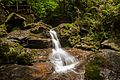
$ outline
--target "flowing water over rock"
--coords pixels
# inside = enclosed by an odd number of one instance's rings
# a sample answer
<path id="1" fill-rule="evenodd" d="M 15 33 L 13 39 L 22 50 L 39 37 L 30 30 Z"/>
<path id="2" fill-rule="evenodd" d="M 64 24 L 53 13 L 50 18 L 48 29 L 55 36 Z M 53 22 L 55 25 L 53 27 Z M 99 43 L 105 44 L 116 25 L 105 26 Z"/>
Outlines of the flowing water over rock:
<path id="1" fill-rule="evenodd" d="M 54 66 L 55 70 L 55 72 L 60 73 L 62 72 L 65 73 L 69 71 L 73 71 L 74 72 L 75 67 L 78 63 L 79 64 L 78 58 L 77 60 L 74 56 L 68 54 L 65 50 L 62 49 L 58 38 L 57 35 L 57 33 L 53 30 L 51 28 L 50 33 L 52 39 L 52 43 L 54 47 L 54 49 L 52 49 L 52 54 L 50 55 L 50 59 Z"/>

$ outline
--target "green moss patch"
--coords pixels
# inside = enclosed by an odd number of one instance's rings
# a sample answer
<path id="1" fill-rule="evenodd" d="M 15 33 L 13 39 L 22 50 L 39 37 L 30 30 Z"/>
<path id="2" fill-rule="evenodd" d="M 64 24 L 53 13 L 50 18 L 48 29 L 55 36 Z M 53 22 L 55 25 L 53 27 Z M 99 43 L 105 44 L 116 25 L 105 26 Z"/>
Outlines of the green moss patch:
<path id="1" fill-rule="evenodd" d="M 3 41 L 1 39 L 0 46 L 0 65 L 5 64 L 10 64 L 14 63 L 19 64 L 33 64 L 31 63 L 35 60 L 34 59 L 35 52 L 31 52 L 30 50 L 25 49 L 20 45 L 18 43 Z"/>
<path id="2" fill-rule="evenodd" d="M 95 55 L 93 59 L 91 60 L 90 61 L 85 67 L 85 79 L 88 80 L 103 80 L 103 78 L 100 74 L 100 72 L 101 70 L 103 66 L 104 68 L 106 60 L 101 56 L 99 55 Z"/>

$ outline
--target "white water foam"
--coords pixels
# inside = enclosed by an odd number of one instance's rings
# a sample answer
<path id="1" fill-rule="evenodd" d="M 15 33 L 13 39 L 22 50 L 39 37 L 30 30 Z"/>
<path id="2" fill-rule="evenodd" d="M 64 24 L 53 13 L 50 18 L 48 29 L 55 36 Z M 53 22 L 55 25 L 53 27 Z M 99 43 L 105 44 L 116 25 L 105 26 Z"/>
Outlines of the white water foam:
<path id="1" fill-rule="evenodd" d="M 51 36 L 52 40 L 52 43 L 54 47 L 54 49 L 52 49 L 52 54 L 50 55 L 50 59 L 51 63 L 53 63 L 55 70 L 55 72 L 60 73 L 65 73 L 69 71 L 74 71 L 76 65 L 79 64 L 78 58 L 77 60 L 74 56 L 73 56 L 69 54 L 64 50 L 62 49 L 58 38 L 57 35 L 57 33 L 53 30 L 51 29 L 49 32 Z"/>

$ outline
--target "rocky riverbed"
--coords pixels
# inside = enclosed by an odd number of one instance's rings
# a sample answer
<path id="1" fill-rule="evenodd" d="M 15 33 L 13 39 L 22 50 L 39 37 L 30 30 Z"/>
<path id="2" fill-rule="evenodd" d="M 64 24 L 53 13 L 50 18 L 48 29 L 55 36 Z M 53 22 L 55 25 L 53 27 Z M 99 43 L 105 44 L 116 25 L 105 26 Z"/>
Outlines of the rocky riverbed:
<path id="1" fill-rule="evenodd" d="M 62 24 L 57 27 L 55 27 L 55 29 L 58 33 L 58 35 L 62 44 L 62 45 L 66 51 L 70 54 L 74 56 L 80 61 L 79 65 L 76 66 L 76 68 L 75 72 L 61 73 L 55 73 L 53 65 L 49 60 L 49 56 L 52 52 L 52 48 L 51 41 L 49 33 L 49 31 L 52 27 L 40 21 L 40 22 L 33 23 L 29 24 L 25 24 L 25 19 L 21 16 L 15 13 L 13 13 L 9 15 L 4 24 L 0 25 L 0 38 L 1 36 L 0 43 L 0 51 L 1 49 L 0 56 L 0 80 L 120 80 L 120 56 L 119 49 L 120 49 L 117 43 L 116 43 L 111 40 L 106 40 L 100 43 L 101 42 L 93 42 L 93 43 L 85 41 L 85 38 L 79 38 L 81 37 L 76 35 L 80 32 L 80 31 L 79 27 L 74 28 L 75 24 L 69 25 L 71 24 Z M 95 44 L 99 45 L 99 49 L 98 50 L 98 46 L 94 45 Z"/>

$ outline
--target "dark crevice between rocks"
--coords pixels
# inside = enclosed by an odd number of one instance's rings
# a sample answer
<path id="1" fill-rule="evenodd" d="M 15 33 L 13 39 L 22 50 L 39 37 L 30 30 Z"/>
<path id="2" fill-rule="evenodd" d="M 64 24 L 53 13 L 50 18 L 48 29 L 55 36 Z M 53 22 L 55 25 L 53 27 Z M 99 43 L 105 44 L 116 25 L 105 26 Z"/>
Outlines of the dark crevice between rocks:
<path id="1" fill-rule="evenodd" d="M 118 51 L 120 50 L 117 50 L 111 47 L 111 46 L 106 45 L 102 45 L 101 44 L 100 49 L 108 49 Z"/>
<path id="2" fill-rule="evenodd" d="M 48 43 L 46 39 L 46 41 L 38 40 L 28 40 L 27 44 L 24 46 L 25 48 L 36 49 L 41 49 L 50 48 L 51 46 L 51 44 L 49 40 Z"/>

